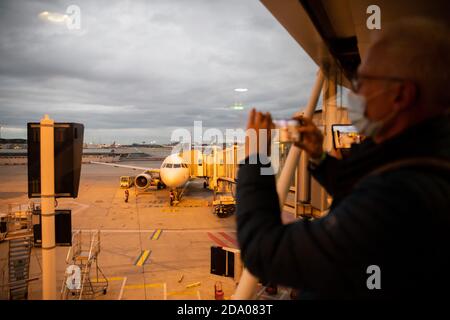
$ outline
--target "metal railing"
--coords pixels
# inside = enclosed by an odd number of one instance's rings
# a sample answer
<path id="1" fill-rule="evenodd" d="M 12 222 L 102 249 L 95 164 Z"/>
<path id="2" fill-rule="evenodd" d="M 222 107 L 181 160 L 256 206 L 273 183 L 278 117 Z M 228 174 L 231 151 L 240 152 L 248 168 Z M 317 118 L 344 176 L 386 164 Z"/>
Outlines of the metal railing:
<path id="1" fill-rule="evenodd" d="M 79 289 L 74 289 L 68 288 L 66 281 L 71 274 L 66 274 L 63 281 L 61 292 L 61 298 L 65 300 L 70 292 L 73 296 L 78 295 L 78 299 L 80 300 L 86 297 L 95 297 L 98 293 L 103 292 L 105 295 L 108 285 L 108 281 L 104 274 L 98 265 L 98 257 L 101 248 L 100 233 L 98 230 L 89 232 L 83 232 L 80 230 L 74 233 L 72 237 L 72 246 L 67 253 L 66 264 L 76 265 L 80 268 L 81 272 L 80 286 Z M 95 263 L 96 277 L 95 285 L 91 280 L 90 276 L 92 267 Z M 83 245 L 87 243 L 87 247 Z"/>

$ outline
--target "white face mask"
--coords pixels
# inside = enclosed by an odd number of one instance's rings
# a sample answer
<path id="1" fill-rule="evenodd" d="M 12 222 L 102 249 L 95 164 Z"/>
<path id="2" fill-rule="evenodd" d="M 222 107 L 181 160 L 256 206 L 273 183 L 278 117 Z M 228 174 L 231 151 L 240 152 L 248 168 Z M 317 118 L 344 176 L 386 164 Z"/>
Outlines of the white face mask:
<path id="1" fill-rule="evenodd" d="M 347 95 L 348 103 L 348 115 L 353 124 L 357 129 L 359 133 L 368 137 L 374 137 L 380 130 L 384 125 L 387 120 L 383 120 L 373 121 L 367 118 L 364 113 L 367 106 L 367 99 L 365 96 L 349 91 Z M 370 97 L 372 98 L 382 93 L 382 91 Z M 387 118 L 392 118 L 390 116 Z M 392 116 L 395 116 L 394 113 Z"/>

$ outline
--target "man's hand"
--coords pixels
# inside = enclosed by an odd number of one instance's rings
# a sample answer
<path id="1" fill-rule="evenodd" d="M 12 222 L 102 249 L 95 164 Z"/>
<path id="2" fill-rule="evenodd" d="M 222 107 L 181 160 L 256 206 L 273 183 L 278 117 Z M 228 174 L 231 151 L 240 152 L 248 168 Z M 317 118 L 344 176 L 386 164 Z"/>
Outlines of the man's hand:
<path id="1" fill-rule="evenodd" d="M 250 112 L 247 125 L 246 144 L 245 149 L 245 153 L 246 157 L 247 157 L 253 154 L 257 154 L 263 151 L 267 151 L 267 156 L 270 156 L 271 136 L 271 131 L 274 127 L 270 113 L 266 113 L 258 112 L 253 108 Z M 260 150 L 260 142 L 261 144 L 266 143 L 266 150 Z M 260 130 L 266 130 L 265 135 L 260 134 Z M 261 141 L 260 139 L 265 139 L 265 141 Z"/>
<path id="2" fill-rule="evenodd" d="M 317 159 L 321 157 L 323 153 L 323 142 L 324 138 L 321 132 L 313 122 L 309 119 L 299 116 L 301 117 L 295 117 L 294 119 L 302 121 L 305 124 L 299 128 L 298 131 L 302 136 L 302 141 L 295 143 L 296 146 L 306 151 L 312 159 Z"/>

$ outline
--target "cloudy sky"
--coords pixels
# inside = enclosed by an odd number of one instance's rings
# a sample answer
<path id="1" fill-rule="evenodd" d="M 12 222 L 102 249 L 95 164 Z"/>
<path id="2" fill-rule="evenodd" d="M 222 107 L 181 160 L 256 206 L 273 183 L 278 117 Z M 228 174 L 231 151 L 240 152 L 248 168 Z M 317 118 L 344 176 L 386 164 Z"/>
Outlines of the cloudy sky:
<path id="1" fill-rule="evenodd" d="M 249 108 L 254 107 L 272 112 L 278 118 L 289 116 L 307 101 L 317 68 L 312 61 L 262 4 L 256 0 L 206 0 L 86 1 L 0 0 L 0 119 L 2 137 L 26 137 L 26 123 L 39 120 L 46 112 L 57 121 L 82 122 L 86 127 L 85 142 L 108 143 L 115 141 L 122 143 L 147 141 L 168 142 L 172 131 L 177 128 L 192 128 L 194 121 L 203 121 L 203 127 L 234 128 L 244 127 Z M 81 11 L 81 30 L 70 30 L 64 22 L 56 23 L 39 14 L 44 12 L 64 14 L 71 3 L 77 5 Z M 245 110 L 234 110 L 230 107 L 241 102 Z M 245 93 L 234 92 L 234 88 L 249 88 Z"/>

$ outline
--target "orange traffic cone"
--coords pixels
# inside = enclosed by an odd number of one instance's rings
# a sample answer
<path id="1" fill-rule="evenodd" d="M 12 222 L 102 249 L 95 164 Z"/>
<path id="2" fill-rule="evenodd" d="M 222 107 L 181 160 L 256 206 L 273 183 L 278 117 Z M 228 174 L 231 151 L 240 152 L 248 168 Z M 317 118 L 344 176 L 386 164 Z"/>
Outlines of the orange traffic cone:
<path id="1" fill-rule="evenodd" d="M 216 282 L 214 287 L 215 289 L 215 300 L 224 300 L 224 293 L 222 289 L 222 283 L 218 281 L 219 282 Z"/>

